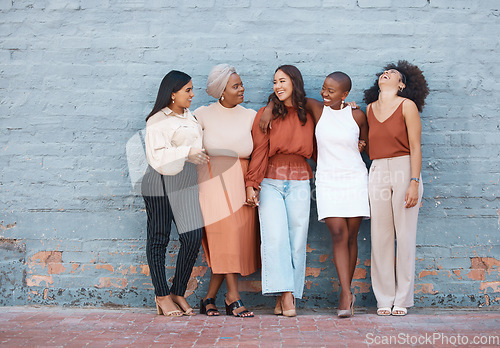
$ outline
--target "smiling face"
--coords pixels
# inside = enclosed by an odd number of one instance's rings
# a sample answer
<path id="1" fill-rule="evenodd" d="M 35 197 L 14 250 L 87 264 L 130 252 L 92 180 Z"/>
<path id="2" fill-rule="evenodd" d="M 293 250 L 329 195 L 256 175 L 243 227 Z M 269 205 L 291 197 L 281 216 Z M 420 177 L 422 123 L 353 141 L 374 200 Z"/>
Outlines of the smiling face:
<path id="1" fill-rule="evenodd" d="M 220 103 L 224 105 L 223 106 L 231 108 L 243 102 L 244 100 L 244 93 L 245 89 L 242 82 L 240 77 L 237 73 L 233 73 L 229 78 L 224 91 L 222 94 L 223 99 Z"/>
<path id="2" fill-rule="evenodd" d="M 194 97 L 192 80 L 187 83 L 187 84 L 182 87 L 179 91 L 172 93 L 172 101 L 169 105 L 169 108 L 179 113 L 178 110 L 182 110 L 191 106 L 191 102 L 193 97 Z"/>
<path id="3" fill-rule="evenodd" d="M 293 84 L 290 77 L 281 70 L 277 70 L 274 76 L 274 84 L 273 89 L 275 94 L 281 102 L 282 101 L 286 106 L 290 107 L 293 106 L 292 98 L 293 90 Z"/>
<path id="4" fill-rule="evenodd" d="M 346 98 L 350 91 L 344 91 L 342 84 L 333 78 L 327 77 L 324 82 L 321 92 L 321 97 L 322 95 L 324 105 L 330 107 L 334 109 L 340 109 L 341 104 L 342 100 Z"/>
<path id="5" fill-rule="evenodd" d="M 401 89 L 405 87 L 405 85 L 402 81 L 402 75 L 398 70 L 394 69 L 390 69 L 385 71 L 380 76 L 378 82 L 378 83 L 380 87 L 384 86 L 388 86 L 395 87 L 399 89 Z"/>

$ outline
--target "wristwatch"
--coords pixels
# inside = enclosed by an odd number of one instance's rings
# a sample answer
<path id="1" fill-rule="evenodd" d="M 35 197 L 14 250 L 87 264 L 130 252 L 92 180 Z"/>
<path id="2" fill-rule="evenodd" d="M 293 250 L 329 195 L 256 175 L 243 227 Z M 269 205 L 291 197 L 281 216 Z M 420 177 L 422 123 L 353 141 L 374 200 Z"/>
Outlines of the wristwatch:
<path id="1" fill-rule="evenodd" d="M 416 181 L 418 183 L 421 181 L 419 180 L 421 179 L 417 178 L 414 177 L 409 180 L 411 181 Z"/>

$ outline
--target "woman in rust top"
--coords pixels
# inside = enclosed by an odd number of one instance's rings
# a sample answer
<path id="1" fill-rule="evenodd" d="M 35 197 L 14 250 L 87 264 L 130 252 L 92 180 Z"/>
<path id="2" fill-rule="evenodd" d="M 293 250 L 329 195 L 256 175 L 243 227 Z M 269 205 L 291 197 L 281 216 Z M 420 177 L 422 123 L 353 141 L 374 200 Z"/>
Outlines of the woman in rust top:
<path id="1" fill-rule="evenodd" d="M 245 178 L 247 190 L 247 204 L 259 206 L 259 214 L 261 234 L 262 289 L 263 295 L 278 295 L 274 314 L 282 314 L 286 316 L 296 316 L 295 298 L 302 298 L 305 276 L 306 246 L 309 220 L 310 202 L 310 182 L 312 171 L 306 159 L 312 157 L 313 147 L 314 119 L 304 110 L 306 100 L 302 75 L 296 67 L 289 65 L 282 65 L 275 71 L 273 93 L 268 99 L 274 102 L 273 111 L 274 119 L 272 129 L 265 134 L 260 131 L 259 124 L 264 108 L 260 109 L 256 116 L 252 130 L 254 146 L 248 171 Z"/>
<path id="2" fill-rule="evenodd" d="M 373 86 L 364 92 L 367 105 L 367 116 L 369 127 L 369 153 L 372 163 L 369 173 L 369 193 L 371 216 L 371 240 L 372 244 L 371 267 L 372 286 L 377 302 L 377 315 L 406 315 L 408 307 L 413 306 L 416 239 L 418 213 L 423 191 L 421 179 L 421 123 L 419 115 L 429 90 L 421 69 L 403 60 L 397 63 L 388 65 Z M 397 251 L 394 247 L 397 239 Z"/>

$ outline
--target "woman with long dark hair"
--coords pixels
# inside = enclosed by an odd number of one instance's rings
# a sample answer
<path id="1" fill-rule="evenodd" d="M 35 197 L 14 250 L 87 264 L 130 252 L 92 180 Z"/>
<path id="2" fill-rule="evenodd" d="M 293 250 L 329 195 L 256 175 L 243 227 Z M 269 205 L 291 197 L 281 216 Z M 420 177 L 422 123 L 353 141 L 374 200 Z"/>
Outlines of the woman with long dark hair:
<path id="1" fill-rule="evenodd" d="M 145 141 L 147 158 L 149 165 L 142 182 L 142 192 L 147 214 L 147 240 L 146 253 L 155 294 L 157 313 L 169 316 L 194 315 L 194 312 L 184 297 L 188 282 L 201 245 L 203 222 L 199 202 L 196 165 L 206 163 L 209 159 L 202 147 L 202 129 L 189 110 L 194 93 L 191 77 L 183 72 L 172 70 L 162 80 L 154 107 L 146 119 L 146 134 Z M 168 287 L 165 269 L 165 257 L 173 220 L 176 224 L 180 245 L 172 287 Z"/>
<path id="2" fill-rule="evenodd" d="M 265 134 L 259 130 L 259 121 L 264 109 L 263 106 L 256 115 L 252 130 L 254 146 L 248 171 L 245 178 L 247 190 L 247 204 L 255 206 L 259 205 L 259 213 L 261 237 L 262 278 L 262 291 L 264 295 L 278 295 L 274 313 L 289 316 L 296 316 L 295 298 L 302 298 L 305 277 L 306 251 L 310 205 L 310 182 L 312 171 L 306 159 L 312 157 L 313 147 L 314 119 L 305 110 L 306 96 L 301 72 L 294 66 L 284 65 L 275 70 L 273 92 L 268 99 L 273 102 L 273 128 Z"/>
<path id="3" fill-rule="evenodd" d="M 418 67 L 404 60 L 387 66 L 370 89 L 366 90 L 364 99 L 367 104 L 367 118 L 369 126 L 368 142 L 370 158 L 372 162 L 369 172 L 369 194 L 371 217 L 371 275 L 373 291 L 377 300 L 377 315 L 407 315 L 407 307 L 414 306 L 414 282 L 417 221 L 423 190 L 421 174 L 421 122 L 419 114 L 422 110 L 425 98 L 429 92 L 427 84 L 422 72 Z"/>

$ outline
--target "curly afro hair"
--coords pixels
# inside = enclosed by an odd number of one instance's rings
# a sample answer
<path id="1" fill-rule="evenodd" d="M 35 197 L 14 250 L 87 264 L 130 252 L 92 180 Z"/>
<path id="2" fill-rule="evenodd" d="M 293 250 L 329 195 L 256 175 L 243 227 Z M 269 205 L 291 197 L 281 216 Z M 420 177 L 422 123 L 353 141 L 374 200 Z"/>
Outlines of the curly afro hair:
<path id="1" fill-rule="evenodd" d="M 429 89 L 423 73 L 417 66 L 412 64 L 405 60 L 399 60 L 397 64 L 392 63 L 387 65 L 384 69 L 384 71 L 392 69 L 395 69 L 404 75 L 403 80 L 406 86 L 402 91 L 398 91 L 397 95 L 412 100 L 416 105 L 420 113 L 425 103 L 425 99 L 429 93 Z M 368 104 L 378 100 L 379 93 L 378 78 L 383 72 L 377 73 L 377 78 L 373 86 L 364 91 L 364 101 Z"/>

